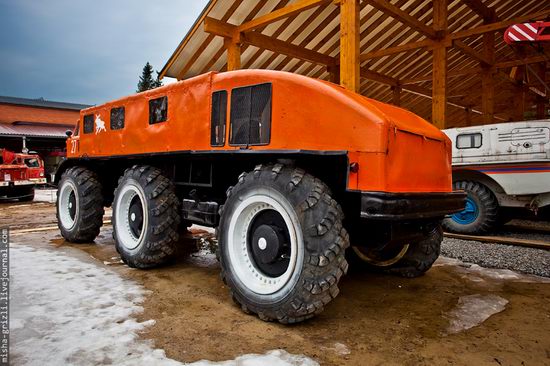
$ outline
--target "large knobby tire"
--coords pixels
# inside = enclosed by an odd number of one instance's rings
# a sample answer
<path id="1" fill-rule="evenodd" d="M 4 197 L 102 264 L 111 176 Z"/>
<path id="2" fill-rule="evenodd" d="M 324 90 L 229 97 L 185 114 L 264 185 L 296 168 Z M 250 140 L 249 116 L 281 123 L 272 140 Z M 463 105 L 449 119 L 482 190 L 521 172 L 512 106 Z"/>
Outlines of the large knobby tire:
<path id="1" fill-rule="evenodd" d="M 329 188 L 321 181 L 299 169 L 277 165 L 256 166 L 253 172 L 241 174 L 236 185 L 227 191 L 227 200 L 221 210 L 221 219 L 218 233 L 222 281 L 230 288 L 233 299 L 245 312 L 257 314 L 261 320 L 294 323 L 302 321 L 322 312 L 325 306 L 339 294 L 338 281 L 347 272 L 348 266 L 344 253 L 349 244 L 349 237 L 342 225 L 343 213 L 337 202 L 331 197 Z"/>
<path id="2" fill-rule="evenodd" d="M 165 263 L 174 254 L 179 237 L 178 226 L 180 219 L 178 199 L 171 181 L 163 175 L 159 169 L 148 166 L 134 166 L 125 171 L 124 175 L 120 178 L 114 195 L 112 220 L 113 224 L 113 237 L 115 241 L 115 246 L 123 261 L 129 266 L 135 268 L 149 268 Z"/>
<path id="3" fill-rule="evenodd" d="M 35 194 L 35 190 L 34 186 L 24 190 L 20 193 L 19 201 L 22 202 L 29 202 L 34 200 Z"/>
<path id="4" fill-rule="evenodd" d="M 360 247 L 353 247 L 353 251 L 349 251 L 352 258 L 352 266 L 362 266 L 367 269 L 376 272 L 384 272 L 397 275 L 408 278 L 419 277 L 429 270 L 440 255 L 440 249 L 443 238 L 443 232 L 441 226 L 438 224 L 429 231 L 424 239 L 416 242 L 388 247 L 382 250 L 378 253 L 372 252 Z"/>
<path id="5" fill-rule="evenodd" d="M 63 237 L 69 242 L 78 243 L 92 242 L 99 234 L 103 221 L 104 210 L 103 201 L 102 186 L 95 173 L 87 168 L 77 166 L 70 168 L 64 172 L 59 183 L 58 188 L 56 207 L 56 214 L 59 228 Z"/>
<path id="6" fill-rule="evenodd" d="M 454 214 L 444 220 L 443 224 L 446 231 L 464 234 L 476 234 L 474 235 L 484 234 L 493 230 L 499 225 L 499 207 L 497 199 L 490 189 L 480 183 L 472 181 L 456 181 L 454 184 L 454 190 L 464 190 L 467 194 L 465 210 Z"/>

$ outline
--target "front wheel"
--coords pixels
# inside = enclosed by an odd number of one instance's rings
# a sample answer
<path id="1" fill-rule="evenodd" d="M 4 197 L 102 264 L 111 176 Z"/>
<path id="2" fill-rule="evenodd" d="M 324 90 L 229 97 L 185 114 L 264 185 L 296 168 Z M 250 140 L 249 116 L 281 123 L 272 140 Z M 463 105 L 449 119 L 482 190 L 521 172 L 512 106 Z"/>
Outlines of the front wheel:
<path id="1" fill-rule="evenodd" d="M 179 237 L 178 232 L 178 226 L 180 219 L 178 208 L 178 200 L 174 192 L 174 187 L 170 180 L 162 175 L 159 169 L 147 166 L 135 166 L 126 170 L 120 180 L 114 196 L 113 207 L 113 236 L 116 248 L 122 259 L 128 266 L 136 268 L 147 268 L 163 264 L 174 254 Z"/>
<path id="2" fill-rule="evenodd" d="M 269 321 L 276 320 L 282 323 L 294 323 L 310 318 L 319 313 L 338 293 L 338 282 L 348 267 L 344 254 L 345 249 L 349 244 L 348 234 L 342 226 L 343 214 L 341 208 L 331 197 L 328 187 L 319 180 L 299 169 L 289 168 L 279 164 L 258 167 L 252 172 L 242 174 L 236 186 L 228 190 L 228 198 L 222 209 L 219 232 L 220 259 L 223 280 L 230 287 L 234 301 L 247 313 L 255 313 L 263 320 Z"/>
<path id="3" fill-rule="evenodd" d="M 58 221 L 58 226 L 63 237 L 70 242 L 77 243 L 92 242 L 97 236 L 103 223 L 104 208 L 103 203 L 102 186 L 96 174 L 87 168 L 75 166 L 68 169 L 62 176 L 58 188 L 56 207 L 56 213 Z"/>

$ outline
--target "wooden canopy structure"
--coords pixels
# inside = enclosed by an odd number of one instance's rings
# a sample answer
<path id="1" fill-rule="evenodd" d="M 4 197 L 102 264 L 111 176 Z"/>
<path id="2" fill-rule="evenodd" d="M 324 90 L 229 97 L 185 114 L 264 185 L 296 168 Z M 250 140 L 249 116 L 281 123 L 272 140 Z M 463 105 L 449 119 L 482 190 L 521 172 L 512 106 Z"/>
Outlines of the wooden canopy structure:
<path id="1" fill-rule="evenodd" d="M 205 72 L 255 68 L 287 71 L 334 82 L 368 97 L 402 106 L 443 128 L 548 117 L 549 97 L 547 64 L 550 59 L 549 46 L 529 45 L 514 49 L 503 42 L 503 31 L 512 24 L 544 19 L 550 16 L 550 2 L 545 0 L 247 0 L 211 0 L 161 71 L 161 77 L 188 78 Z"/>

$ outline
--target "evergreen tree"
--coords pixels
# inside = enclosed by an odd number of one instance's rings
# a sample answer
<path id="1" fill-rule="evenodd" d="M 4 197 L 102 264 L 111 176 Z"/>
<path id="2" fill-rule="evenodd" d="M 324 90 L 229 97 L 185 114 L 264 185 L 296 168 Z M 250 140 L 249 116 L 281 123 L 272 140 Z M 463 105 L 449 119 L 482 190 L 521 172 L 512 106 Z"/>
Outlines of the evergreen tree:
<path id="1" fill-rule="evenodd" d="M 142 74 L 139 79 L 137 92 L 142 92 L 148 90 L 153 89 L 157 87 L 162 86 L 162 82 L 159 77 L 160 75 L 157 71 L 157 76 L 155 80 L 153 77 L 153 68 L 151 64 L 147 62 L 143 69 Z"/>

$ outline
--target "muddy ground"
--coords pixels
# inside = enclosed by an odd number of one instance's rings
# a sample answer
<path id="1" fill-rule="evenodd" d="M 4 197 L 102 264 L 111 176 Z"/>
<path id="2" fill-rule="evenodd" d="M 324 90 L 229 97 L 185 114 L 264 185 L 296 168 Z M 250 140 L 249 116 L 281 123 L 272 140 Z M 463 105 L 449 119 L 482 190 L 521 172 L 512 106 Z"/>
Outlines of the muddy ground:
<path id="1" fill-rule="evenodd" d="M 550 284 L 537 279 L 522 276 L 517 279 L 494 278 L 458 265 L 438 265 L 421 278 L 409 280 L 353 270 L 341 281 L 339 297 L 328 306 L 324 313 L 310 321 L 292 326 L 264 322 L 253 316 L 246 315 L 232 303 L 227 290 L 219 278 L 219 268 L 214 256 L 203 251 L 189 254 L 192 250 L 183 250 L 171 264 L 158 269 L 143 271 L 131 269 L 121 264 L 114 248 L 110 226 L 105 226 L 95 244 L 72 245 L 64 241 L 57 230 L 27 232 L 21 231 L 56 225 L 54 204 L 35 202 L 30 204 L 0 203 L 0 226 L 11 226 L 13 243 L 53 248 L 71 246 L 89 253 L 100 266 L 106 266 L 123 276 L 138 282 L 151 291 L 145 303 L 141 320 L 155 319 L 157 323 L 141 336 L 145 339 L 152 339 L 156 347 L 164 349 L 168 357 L 185 362 L 207 359 L 215 361 L 232 359 L 242 354 L 260 353 L 279 348 L 294 354 L 303 354 L 327 365 L 550 365 Z M 505 310 L 492 316 L 476 327 L 449 335 L 450 315 L 462 296 L 477 295 L 494 295 L 508 300 Z M 194 248 L 202 234 L 198 231 L 182 240 L 181 248 Z"/>

